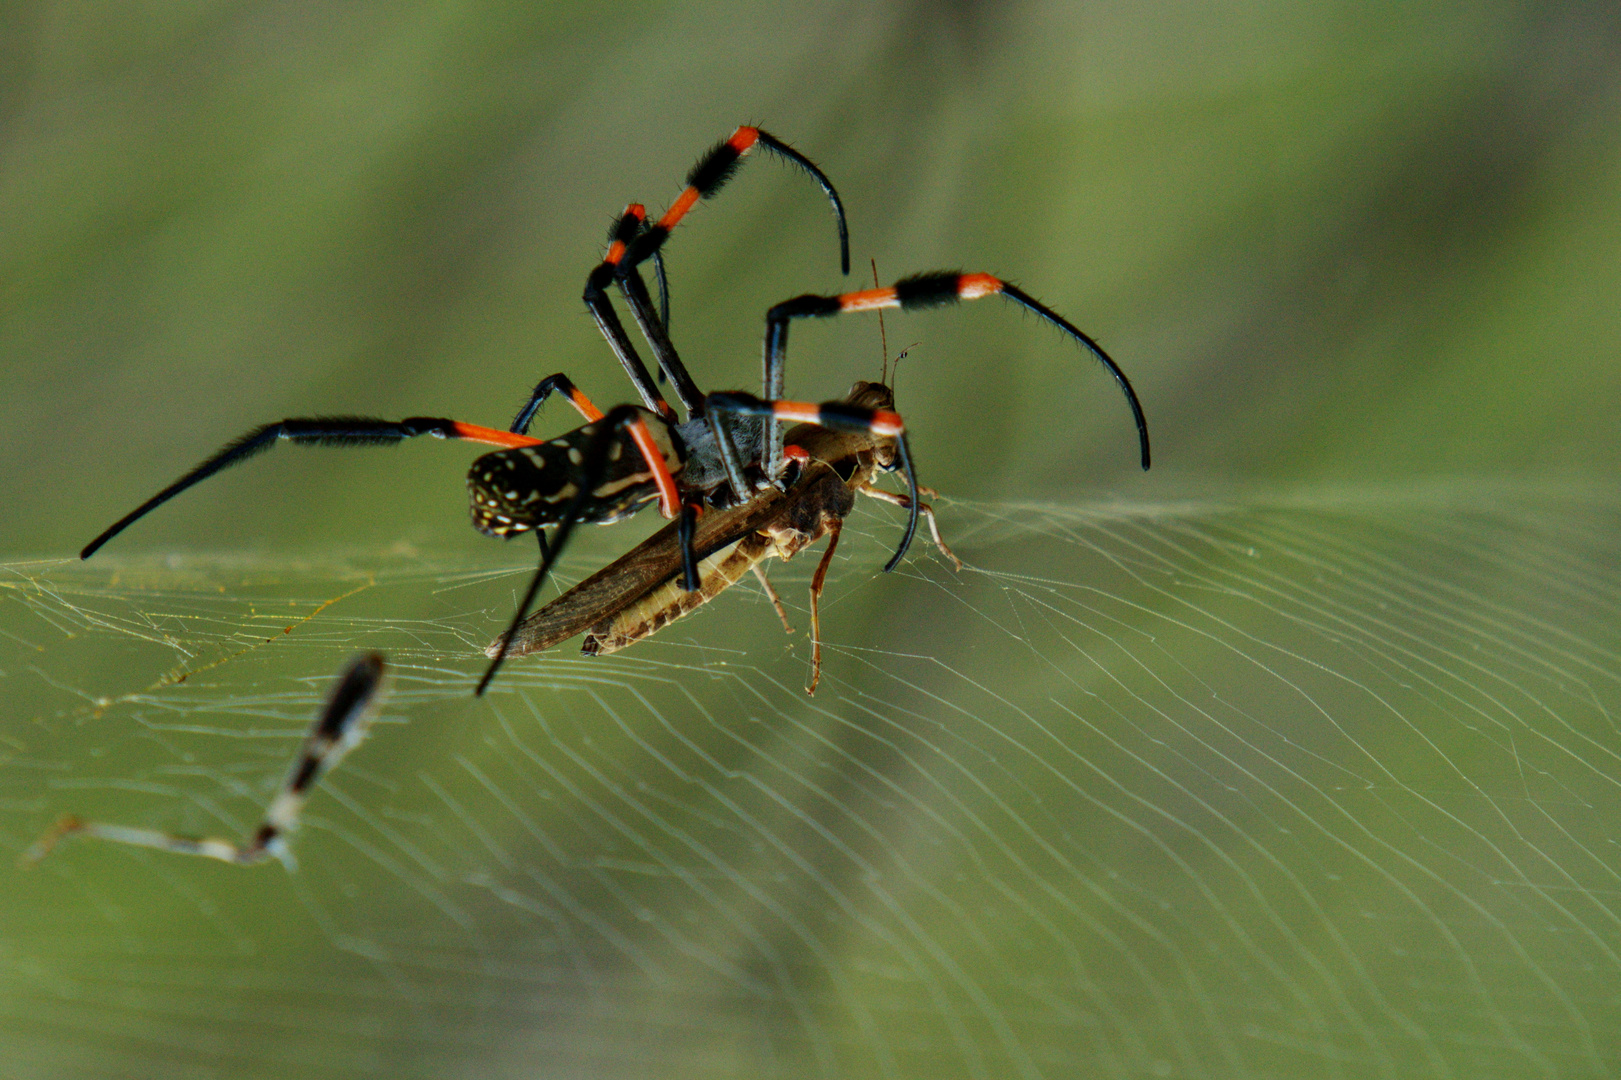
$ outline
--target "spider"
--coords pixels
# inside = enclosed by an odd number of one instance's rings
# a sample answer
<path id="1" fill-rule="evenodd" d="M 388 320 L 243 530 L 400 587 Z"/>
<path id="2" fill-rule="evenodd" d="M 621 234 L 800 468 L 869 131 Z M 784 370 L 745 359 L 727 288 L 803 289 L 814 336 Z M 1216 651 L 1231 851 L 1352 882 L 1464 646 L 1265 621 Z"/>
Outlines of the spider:
<path id="1" fill-rule="evenodd" d="M 869 433 L 837 431 L 807 423 L 789 430 L 784 437 L 809 458 L 790 485 L 768 489 L 747 504 L 703 516 L 690 544 L 699 557 L 700 588 L 690 591 L 677 578 L 683 557 L 675 525 L 662 530 L 527 618 L 510 639 L 497 639 L 486 651 L 492 658 L 500 654 L 523 655 L 547 649 L 585 629 L 583 655 L 608 655 L 638 642 L 702 606 L 752 572 L 771 601 L 786 632 L 793 633 L 786 611 L 763 569 L 766 558 L 790 559 L 825 536 L 829 541 L 810 584 L 810 632 L 813 650 L 808 694 L 814 694 L 821 674 L 820 596 L 843 525 L 859 493 L 911 510 L 915 493 L 891 493 L 872 483 L 879 473 L 895 471 L 898 461 L 897 441 Z M 857 382 L 842 404 L 850 408 L 893 409 L 893 390 L 883 383 Z M 935 546 L 959 571 L 964 566 L 943 540 L 931 506 L 918 501 L 916 509 L 926 517 Z"/>
<path id="2" fill-rule="evenodd" d="M 606 255 L 588 277 L 583 299 L 642 400 L 642 405 L 620 405 L 603 414 L 560 372 L 541 381 L 506 432 L 433 416 L 395 422 L 366 417 L 292 418 L 257 428 L 216 453 L 103 532 L 80 552 L 85 559 L 127 526 L 189 487 L 286 439 L 297 444 L 339 446 L 388 445 L 422 434 L 501 446 L 473 462 L 468 479 L 473 526 L 487 535 L 509 537 L 533 530 L 540 540 L 541 562 L 496 653 L 474 692 L 482 695 L 504 660 L 505 650 L 577 523 L 615 523 L 656 501 L 662 516 L 678 521 L 682 586 L 691 592 L 701 585 L 693 534 L 701 511 L 745 505 L 765 491 L 781 489 L 806 454 L 784 444 L 783 423 L 804 423 L 891 440 L 910 490 L 918 488 L 901 416 L 888 409 L 837 401 L 820 404 L 783 400 L 789 324 L 791 320 L 894 307 L 911 310 L 1001 294 L 1067 333 L 1109 370 L 1126 396 L 1137 424 L 1143 468 L 1150 464 L 1146 420 L 1126 375 L 1092 338 L 1015 286 L 985 273 L 936 272 L 903 279 L 892 286 L 833 295 L 803 295 L 772 307 L 766 317 L 762 398 L 739 392 L 701 393 L 668 336 L 668 316 L 657 313 L 638 267 L 658 255 L 670 232 L 696 203 L 717 193 L 751 150 L 762 146 L 817 180 L 832 204 L 840 240 L 841 269 L 849 270 L 847 227 L 838 192 L 817 166 L 772 135 L 745 125 L 699 159 L 670 210 L 650 225 L 640 204 L 632 204 L 615 223 Z M 621 324 L 607 294 L 615 285 L 688 417 L 679 421 Z M 575 430 L 545 441 L 526 434 L 539 407 L 553 393 L 561 393 L 588 422 Z M 884 570 L 897 566 L 915 534 L 919 511 L 913 499 L 902 540 Z M 541 530 L 556 529 L 549 544 Z"/>
<path id="3" fill-rule="evenodd" d="M 23 862 L 30 864 L 44 857 L 64 837 L 81 836 L 176 853 L 200 856 L 239 865 L 254 865 L 274 856 L 290 870 L 297 868 L 285 838 L 297 828 L 305 801 L 318 780 L 364 738 L 379 700 L 386 665 L 381 654 L 371 653 L 356 658 L 347 665 L 329 691 L 327 702 L 306 735 L 302 749 L 279 790 L 266 810 L 264 820 L 243 844 L 220 838 L 190 838 L 149 829 L 83 820 L 73 815 L 65 816 L 23 854 Z"/>

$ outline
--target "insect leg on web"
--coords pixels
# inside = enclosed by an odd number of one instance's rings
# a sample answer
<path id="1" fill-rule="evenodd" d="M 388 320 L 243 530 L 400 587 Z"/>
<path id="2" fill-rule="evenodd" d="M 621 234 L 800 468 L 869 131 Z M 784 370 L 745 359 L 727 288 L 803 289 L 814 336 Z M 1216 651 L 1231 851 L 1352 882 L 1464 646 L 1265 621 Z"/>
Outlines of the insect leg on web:
<path id="1" fill-rule="evenodd" d="M 369 653 L 352 660 L 329 691 L 327 702 L 306 736 L 300 754 L 267 809 L 262 823 L 243 844 L 220 838 L 190 838 L 157 830 L 84 820 L 72 815 L 64 817 L 22 856 L 27 863 L 42 859 L 58 843 L 69 836 L 80 836 L 175 853 L 194 855 L 240 865 L 254 865 L 274 856 L 291 869 L 297 868 L 285 839 L 298 826 L 304 804 L 318 780 L 364 737 L 380 698 L 386 664 L 381 654 Z"/>

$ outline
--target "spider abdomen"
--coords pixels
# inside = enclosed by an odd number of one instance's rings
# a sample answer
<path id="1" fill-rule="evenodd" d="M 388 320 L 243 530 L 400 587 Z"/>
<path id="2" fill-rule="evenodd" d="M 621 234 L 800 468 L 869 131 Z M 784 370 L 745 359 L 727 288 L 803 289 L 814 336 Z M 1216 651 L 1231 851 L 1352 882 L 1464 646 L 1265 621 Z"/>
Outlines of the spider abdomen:
<path id="1" fill-rule="evenodd" d="M 541 444 L 493 452 L 476 459 L 467 475 L 472 525 L 486 535 L 504 537 L 560 523 L 578 493 L 587 450 L 597 432 L 597 424 L 589 424 Z M 648 464 L 628 433 L 620 431 L 608 446 L 606 469 L 579 509 L 579 522 L 609 524 L 629 516 L 657 497 L 657 488 Z M 667 425 L 651 412 L 643 411 L 643 420 L 671 475 L 679 474 L 685 461 L 675 448 Z"/>

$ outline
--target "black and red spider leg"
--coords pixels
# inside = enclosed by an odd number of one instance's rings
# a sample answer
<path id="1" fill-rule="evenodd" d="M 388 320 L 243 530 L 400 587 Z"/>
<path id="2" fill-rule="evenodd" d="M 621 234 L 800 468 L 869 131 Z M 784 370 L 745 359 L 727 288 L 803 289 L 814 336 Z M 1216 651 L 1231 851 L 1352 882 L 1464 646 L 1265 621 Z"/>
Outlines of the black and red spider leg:
<path id="1" fill-rule="evenodd" d="M 659 489 L 660 512 L 668 519 L 682 513 L 678 491 L 637 407 L 621 404 L 596 423 L 581 459 L 575 492 L 558 523 L 556 532 L 507 630 L 500 638 L 500 646 L 475 691 L 475 696 L 481 696 L 504 661 L 510 642 L 527 615 L 539 590 L 565 546 L 587 503 L 597 495 L 597 490 L 606 474 L 612 446 L 627 435 L 648 463 Z"/>
<path id="2" fill-rule="evenodd" d="M 849 274 L 848 231 L 841 199 L 830 180 L 807 158 L 771 134 L 751 126 L 742 126 L 703 156 L 689 172 L 684 190 L 659 220 L 638 233 L 611 272 L 626 303 L 648 342 L 661 369 L 668 377 L 689 417 L 702 409 L 703 396 L 685 368 L 663 324 L 655 317 L 648 291 L 638 269 L 640 263 L 656 256 L 675 227 L 699 201 L 712 197 L 725 185 L 748 153 L 760 146 L 810 175 L 822 187 L 831 204 L 838 227 L 842 273 Z M 595 272 L 589 288 L 607 289 L 606 263 Z"/>
<path id="3" fill-rule="evenodd" d="M 598 327 L 624 368 L 627 375 L 648 409 L 672 421 L 675 417 L 674 411 L 665 400 L 614 310 L 606 289 L 614 279 L 615 269 L 630 244 L 645 226 L 646 213 L 642 204 L 630 204 L 610 229 L 608 248 L 602 261 L 588 276 L 583 298 Z M 668 317 L 668 293 L 661 259 L 657 266 L 665 319 Z"/>
<path id="4" fill-rule="evenodd" d="M 820 317 L 893 307 L 909 310 L 935 307 L 999 294 L 1041 317 L 1073 338 L 1101 362 L 1114 377 L 1128 400 L 1139 436 L 1142 468 L 1150 468 L 1150 445 L 1145 415 L 1126 375 L 1096 341 L 1055 312 L 1016 287 L 989 274 L 938 272 L 911 276 L 888 287 L 828 296 L 807 294 L 778 304 L 768 312 L 764 345 L 765 393 L 773 397 L 773 388 L 782 386 L 790 321 L 795 318 Z M 773 430 L 766 460 L 767 475 L 774 475 L 779 464 L 777 448 L 780 436 Z"/>
<path id="5" fill-rule="evenodd" d="M 291 418 L 255 429 L 226 446 L 102 532 L 81 551 L 81 559 L 88 559 L 102 546 L 144 515 L 191 487 L 217 473 L 269 449 L 277 440 L 287 440 L 297 444 L 341 447 L 394 445 L 405 439 L 426 435 L 447 439 L 463 440 L 510 448 L 540 445 L 542 441 L 517 433 L 471 425 L 444 418 L 416 417 L 397 422 L 365 417 L 330 417 L 326 418 Z"/>
<path id="6" fill-rule="evenodd" d="M 593 422 L 602 418 L 603 414 L 563 373 L 556 373 L 542 380 L 536 387 L 510 427 L 510 431 L 526 436 L 536 413 L 546 399 L 554 393 L 561 393 L 587 422 Z M 542 559 L 546 556 L 549 549 L 544 529 L 535 529 L 534 533 Z"/>
<path id="7" fill-rule="evenodd" d="M 646 227 L 646 210 L 642 204 L 634 203 L 628 205 L 611 229 L 607 261 L 617 264 L 629 242 Z M 671 322 L 669 285 L 664 262 L 661 254 L 655 253 L 653 257 L 655 276 L 659 290 L 659 320 L 668 329 Z"/>
<path id="8" fill-rule="evenodd" d="M 588 422 L 593 422 L 602 418 L 603 414 L 572 382 L 565 374 L 560 372 L 549 376 L 537 384 L 529 399 L 517 415 L 509 429 L 513 433 L 526 434 L 540 406 L 554 393 L 563 395 L 582 417 Z"/>
<path id="9" fill-rule="evenodd" d="M 918 486 L 902 418 L 892 411 L 866 408 L 839 401 L 824 402 L 820 404 L 786 401 L 766 401 L 737 391 L 710 394 L 705 404 L 710 411 L 769 417 L 780 423 L 810 423 L 832 430 L 860 432 L 894 440 L 903 474 L 910 490 L 916 491 Z M 908 520 L 903 538 L 896 551 L 883 569 L 887 572 L 893 570 L 904 556 L 915 534 L 919 517 L 918 499 L 910 499 L 908 506 Z"/>

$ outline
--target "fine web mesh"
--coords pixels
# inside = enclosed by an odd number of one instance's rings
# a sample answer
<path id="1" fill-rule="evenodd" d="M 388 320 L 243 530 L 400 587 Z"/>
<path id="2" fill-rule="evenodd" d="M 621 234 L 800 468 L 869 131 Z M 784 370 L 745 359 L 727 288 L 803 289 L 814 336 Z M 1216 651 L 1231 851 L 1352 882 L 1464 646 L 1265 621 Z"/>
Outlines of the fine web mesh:
<path id="1" fill-rule="evenodd" d="M 387 653 L 393 688 L 370 738 L 316 789 L 293 847 L 301 868 L 239 868 L 92 841 L 69 841 L 32 869 L 9 870 L 0 935 L 0 1026 L 8 1076 L 1242 1076 L 1603 1076 L 1621 1070 L 1621 879 L 1617 659 L 1618 509 L 1612 497 L 1560 490 L 1431 490 L 1206 505 L 1078 508 L 943 503 L 941 526 L 971 568 L 955 575 L 924 542 L 896 575 L 876 574 L 896 538 L 893 510 L 863 510 L 852 519 L 828 586 L 826 672 L 816 698 L 804 696 L 807 557 L 772 571 L 800 631 L 788 638 L 752 582 L 626 653 L 588 660 L 572 646 L 509 664 L 483 702 L 469 694 L 524 572 L 472 570 L 455 555 L 388 553 L 291 563 L 220 558 L 17 562 L 0 568 L 0 684 L 6 701 L 0 799 L 6 843 L 19 855 L 61 813 L 184 832 L 242 836 L 256 823 L 332 677 L 357 650 Z"/>

